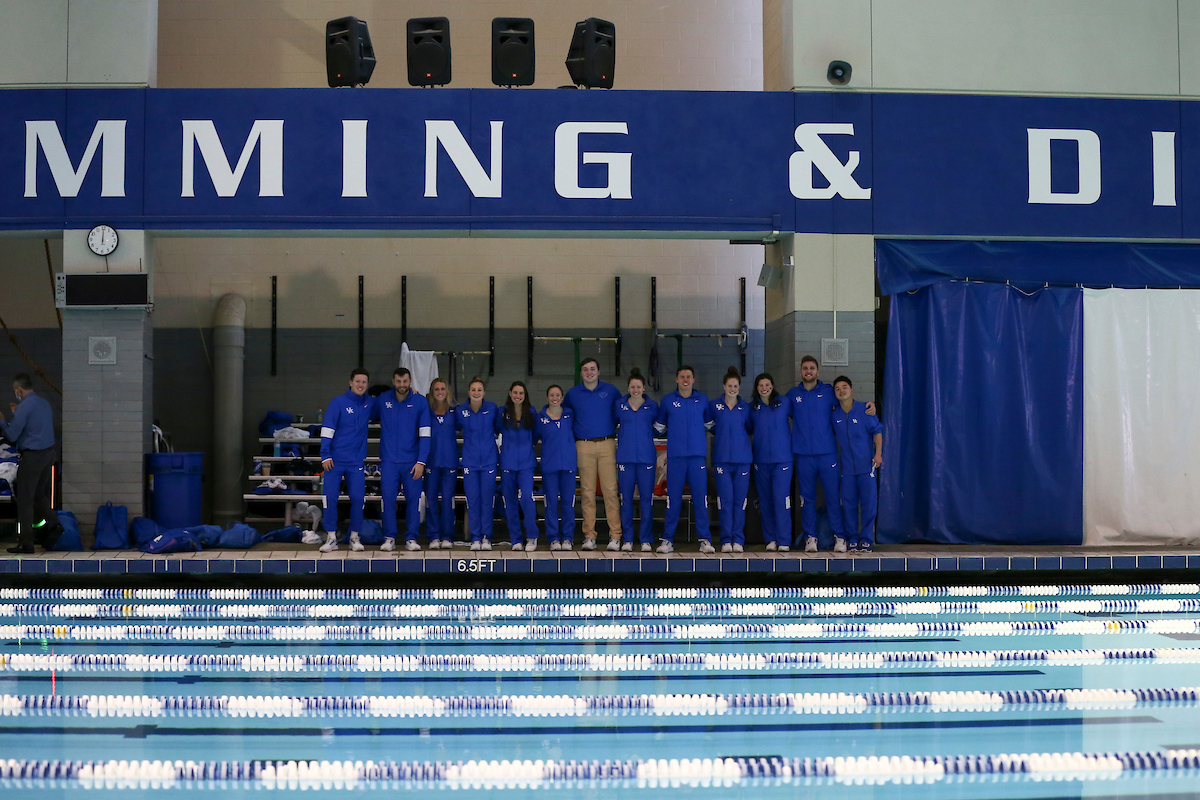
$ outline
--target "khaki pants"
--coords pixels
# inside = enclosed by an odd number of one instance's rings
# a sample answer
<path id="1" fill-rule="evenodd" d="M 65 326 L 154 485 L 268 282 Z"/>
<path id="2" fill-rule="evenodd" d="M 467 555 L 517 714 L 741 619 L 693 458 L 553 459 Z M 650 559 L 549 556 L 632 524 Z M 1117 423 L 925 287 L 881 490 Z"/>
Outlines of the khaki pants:
<path id="1" fill-rule="evenodd" d="M 595 539 L 597 535 L 595 527 L 596 513 L 596 485 L 598 476 L 605 506 L 606 518 L 612 538 L 621 539 L 620 509 L 616 457 L 616 439 L 607 439 L 599 442 L 577 441 L 577 467 L 581 485 L 582 529 L 585 538 Z"/>

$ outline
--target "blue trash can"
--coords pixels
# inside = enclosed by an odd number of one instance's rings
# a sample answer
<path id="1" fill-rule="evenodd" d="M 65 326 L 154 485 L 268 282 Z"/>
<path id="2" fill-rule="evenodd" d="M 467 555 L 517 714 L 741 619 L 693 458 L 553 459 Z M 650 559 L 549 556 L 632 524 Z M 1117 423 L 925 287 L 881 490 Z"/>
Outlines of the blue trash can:
<path id="1" fill-rule="evenodd" d="M 167 529 L 191 527 L 202 523 L 202 489 L 203 453 L 153 453 L 146 456 L 147 462 L 146 467 L 150 483 L 150 496 L 151 518 L 161 526 Z"/>

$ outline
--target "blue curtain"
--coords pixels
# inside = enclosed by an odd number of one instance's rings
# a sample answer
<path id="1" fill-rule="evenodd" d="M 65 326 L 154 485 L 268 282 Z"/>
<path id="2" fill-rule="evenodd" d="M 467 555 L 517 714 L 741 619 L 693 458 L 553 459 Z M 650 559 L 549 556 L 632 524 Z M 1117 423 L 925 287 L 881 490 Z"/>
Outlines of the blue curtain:
<path id="1" fill-rule="evenodd" d="M 1003 284 L 944 282 L 891 298 L 884 400 L 884 458 L 877 538 L 883 544 L 919 540 L 950 543 L 1081 544 L 1083 529 L 1083 306 L 1081 289 L 1042 289 L 1030 295 Z"/>
<path id="2" fill-rule="evenodd" d="M 1200 248 L 1193 244 L 1162 244 L 1107 242 L 1068 242 L 877 240 L 876 259 L 878 279 L 883 294 L 892 295 L 956 278 L 996 282 L 1009 282 L 1030 290 L 1049 284 L 1086 286 L 1096 288 L 1120 287 L 1129 288 L 1200 288 Z"/>

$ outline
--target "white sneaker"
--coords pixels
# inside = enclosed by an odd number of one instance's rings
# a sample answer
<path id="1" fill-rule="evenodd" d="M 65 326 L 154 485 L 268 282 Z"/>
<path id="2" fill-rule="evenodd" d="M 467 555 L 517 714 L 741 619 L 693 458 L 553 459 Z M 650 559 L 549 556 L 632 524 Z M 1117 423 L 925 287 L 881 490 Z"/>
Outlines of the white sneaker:
<path id="1" fill-rule="evenodd" d="M 406 541 L 405 548 L 408 551 L 420 551 L 421 547 L 417 541 Z"/>
<path id="2" fill-rule="evenodd" d="M 525 544 L 524 548 L 526 552 L 531 552 L 537 550 L 538 543 L 536 539 L 529 539 Z"/>
<path id="3" fill-rule="evenodd" d="M 790 546 L 786 545 L 780 545 L 778 549 L 780 553 L 781 552 L 790 552 Z"/>
<path id="4" fill-rule="evenodd" d="M 716 551 L 710 540 L 700 540 L 699 547 L 699 551 L 704 554 L 710 554 L 716 552 Z"/>
<path id="5" fill-rule="evenodd" d="M 843 553 L 847 552 L 847 546 L 845 538 L 841 537 L 835 537 L 835 543 L 833 551 L 837 553 Z"/>
<path id="6" fill-rule="evenodd" d="M 388 536 L 381 545 L 380 548 L 381 551 L 386 551 L 390 552 L 395 550 L 395 539 Z"/>
<path id="7" fill-rule="evenodd" d="M 565 551 L 569 551 L 573 550 L 573 542 L 569 541 L 563 541 L 560 545 L 561 550 Z"/>
<path id="8" fill-rule="evenodd" d="M 327 533 L 326 542 L 320 546 L 319 550 L 326 553 L 338 550 L 338 543 L 336 533 Z"/>
<path id="9" fill-rule="evenodd" d="M 766 544 L 765 551 L 772 552 L 777 550 L 777 546 L 776 542 L 772 541 Z"/>
<path id="10" fill-rule="evenodd" d="M 490 540 L 484 539 L 481 543 L 481 549 L 485 551 L 492 551 L 492 544 Z"/>
<path id="11" fill-rule="evenodd" d="M 561 550 L 562 546 L 560 542 L 556 540 L 550 543 L 550 550 L 555 551 Z"/>
<path id="12" fill-rule="evenodd" d="M 609 542 L 606 549 L 609 551 L 613 551 L 616 552 L 620 550 L 621 544 L 621 540 L 617 538 L 612 538 Z"/>
<path id="13" fill-rule="evenodd" d="M 672 542 L 666 541 L 664 540 L 655 551 L 660 554 L 668 554 L 673 552 L 674 548 Z"/>
<path id="14" fill-rule="evenodd" d="M 641 544 L 641 552 L 652 552 L 652 544 L 645 542 Z"/>
<path id="15" fill-rule="evenodd" d="M 633 549 L 633 541 L 629 541 L 625 542 L 621 545 L 621 551 L 627 552 L 631 552 Z"/>
<path id="16" fill-rule="evenodd" d="M 811 536 L 806 538 L 804 552 L 809 553 L 813 553 L 817 552 L 817 539 Z"/>
<path id="17" fill-rule="evenodd" d="M 733 552 L 733 545 L 730 543 L 726 543 L 722 545 L 721 552 L 725 553 L 729 553 Z"/>
<path id="18" fill-rule="evenodd" d="M 511 551 L 523 550 L 523 543 L 507 543 Z"/>
<path id="19" fill-rule="evenodd" d="M 582 544 L 581 549 L 587 551 L 592 551 L 596 549 L 596 540 L 593 536 L 592 538 L 585 538 Z"/>
<path id="20" fill-rule="evenodd" d="M 482 541 L 473 541 L 470 546 L 470 551 L 480 551 L 482 548 Z"/>
<path id="21" fill-rule="evenodd" d="M 318 545 L 322 543 L 323 539 L 320 534 L 313 530 L 305 530 L 302 534 L 301 543 L 308 545 Z"/>
<path id="22" fill-rule="evenodd" d="M 433 550 L 440 549 L 442 545 L 441 540 L 437 539 L 431 539 L 428 544 L 428 549 Z"/>
<path id="23" fill-rule="evenodd" d="M 732 551 L 736 553 L 743 553 L 744 549 L 743 545 L 735 543 L 732 546 Z"/>
<path id="24" fill-rule="evenodd" d="M 349 546 L 351 550 L 356 552 L 365 550 L 365 548 L 360 541 L 359 534 L 355 532 L 351 532 L 349 538 Z"/>

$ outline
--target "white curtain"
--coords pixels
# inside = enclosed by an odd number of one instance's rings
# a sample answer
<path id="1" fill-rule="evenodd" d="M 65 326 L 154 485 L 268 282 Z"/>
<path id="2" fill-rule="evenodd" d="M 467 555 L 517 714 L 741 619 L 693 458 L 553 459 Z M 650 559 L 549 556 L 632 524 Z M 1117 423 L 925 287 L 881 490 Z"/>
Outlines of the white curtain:
<path id="1" fill-rule="evenodd" d="M 1084 290 L 1084 502 L 1085 544 L 1179 544 L 1200 542 L 1200 423 L 1196 409 L 1200 401 L 1200 290 Z"/>

